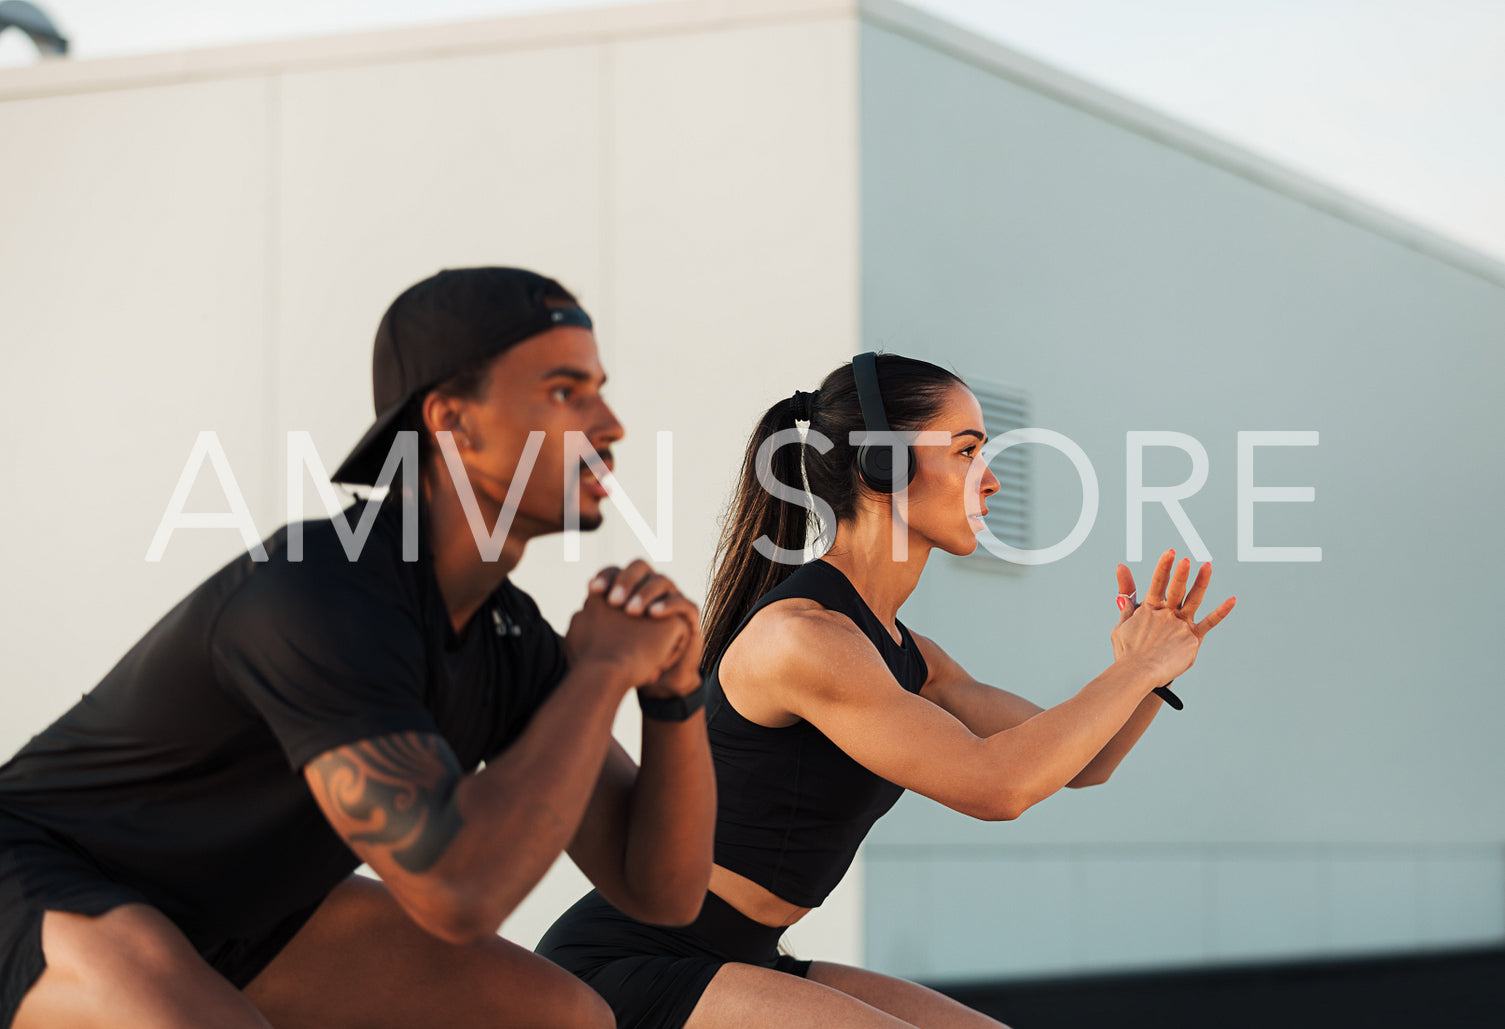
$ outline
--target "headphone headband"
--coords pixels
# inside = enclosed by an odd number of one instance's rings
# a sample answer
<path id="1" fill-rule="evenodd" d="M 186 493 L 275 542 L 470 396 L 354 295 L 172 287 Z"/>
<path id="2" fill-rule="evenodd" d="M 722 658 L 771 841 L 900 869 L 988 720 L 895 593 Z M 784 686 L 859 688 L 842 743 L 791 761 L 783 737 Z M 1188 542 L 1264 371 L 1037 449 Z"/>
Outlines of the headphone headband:
<path id="1" fill-rule="evenodd" d="M 875 352 L 866 352 L 853 357 L 852 364 L 856 388 L 865 428 L 869 431 L 890 431 L 883 405 L 878 381 Z"/>
<path id="2" fill-rule="evenodd" d="M 852 361 L 854 380 L 865 429 L 870 432 L 891 432 L 883 405 L 876 366 L 877 353 L 865 352 L 854 357 Z M 858 447 L 857 466 L 860 478 L 870 489 L 883 494 L 893 494 L 899 487 L 894 471 L 894 450 L 890 443 L 863 444 Z M 904 447 L 904 453 L 907 458 L 907 473 L 903 481 L 906 486 L 914 477 L 916 469 L 916 457 L 912 447 Z"/>

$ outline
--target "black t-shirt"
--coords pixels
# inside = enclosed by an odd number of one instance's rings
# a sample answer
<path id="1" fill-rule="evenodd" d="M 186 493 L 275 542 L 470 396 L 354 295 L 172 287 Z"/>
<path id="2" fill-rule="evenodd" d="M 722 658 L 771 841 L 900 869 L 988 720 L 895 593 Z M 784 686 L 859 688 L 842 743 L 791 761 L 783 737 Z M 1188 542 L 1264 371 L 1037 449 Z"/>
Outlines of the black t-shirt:
<path id="1" fill-rule="evenodd" d="M 467 771 L 511 744 L 566 672 L 562 643 L 529 596 L 505 580 L 457 636 L 449 622 L 422 529 L 418 561 L 402 561 L 402 507 L 385 502 L 356 561 L 349 561 L 331 521 L 304 522 L 304 558 L 287 560 L 286 527 L 265 542 L 269 561 L 235 560 L 202 584 L 159 621 L 81 701 L 0 768 L 0 811 L 36 823 L 89 857 L 107 877 L 138 890 L 201 946 L 257 934 L 287 915 L 315 904 L 360 863 L 322 816 L 302 776 L 302 766 L 325 750 L 375 735 L 410 730 L 440 733 Z"/>

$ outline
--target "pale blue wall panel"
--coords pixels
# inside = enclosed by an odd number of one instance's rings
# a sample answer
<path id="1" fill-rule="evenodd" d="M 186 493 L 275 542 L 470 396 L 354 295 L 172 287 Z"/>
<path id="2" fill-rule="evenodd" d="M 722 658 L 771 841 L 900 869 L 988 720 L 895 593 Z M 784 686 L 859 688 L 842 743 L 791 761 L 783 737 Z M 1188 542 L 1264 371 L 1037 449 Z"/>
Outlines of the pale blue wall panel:
<path id="1" fill-rule="evenodd" d="M 1113 856 L 1140 845 L 1189 866 L 1207 862 L 1204 893 L 1173 927 L 1156 926 L 1160 964 L 1183 963 L 1200 923 L 1208 962 L 1505 940 L 1505 810 L 1488 785 L 1505 782 L 1505 703 L 1493 626 L 1505 551 L 1496 513 L 1504 506 L 1505 275 L 1413 245 L 1381 216 L 1368 223 L 1318 190 L 1282 189 L 1045 94 L 997 69 L 870 23 L 862 28 L 862 344 L 930 358 L 1030 393 L 1035 424 L 1070 436 L 1091 459 L 1102 493 L 1094 529 L 1079 551 L 1056 564 L 996 574 L 937 557 L 901 617 L 942 644 L 976 675 L 1048 705 L 1064 700 L 1110 663 L 1115 563 L 1126 559 L 1126 432 L 1169 429 L 1194 436 L 1208 452 L 1208 482 L 1181 505 L 1214 559 L 1213 601 L 1236 592 L 1241 605 L 1178 686 L 1188 710 L 1164 714 L 1108 786 L 1054 797 L 1011 824 L 983 824 L 911 795 L 875 827 L 869 859 L 869 957 L 885 955 L 883 864 L 903 847 L 962 848 L 1003 869 L 1034 847 L 1066 848 L 1102 885 L 1068 891 L 1071 905 L 1095 897 L 1093 945 L 1074 935 L 1066 957 L 1076 969 L 1116 967 L 1149 913 L 1137 895 L 1112 902 Z M 961 952 L 993 955 L 997 974 L 1015 974 L 1034 941 L 1055 940 L 1054 905 L 1025 894 L 1010 924 L 980 918 L 951 867 L 935 883 L 934 934 Z M 1315 503 L 1256 506 L 1256 544 L 1322 547 L 1320 564 L 1238 561 L 1237 441 L 1240 430 L 1317 430 L 1319 446 L 1258 450 L 1256 483 L 1315 487 Z M 1061 539 L 1075 522 L 1082 492 L 1064 456 L 1035 447 L 1035 546 Z M 1142 581 L 1161 548 L 1189 549 L 1165 512 L 1144 508 Z M 1191 468 L 1184 453 L 1147 450 L 1145 482 L 1176 484 Z M 1431 848 L 1405 889 L 1404 848 Z M 1364 897 L 1393 885 L 1395 910 L 1376 913 Z M 1494 857 L 1441 861 L 1454 852 Z"/>
<path id="2" fill-rule="evenodd" d="M 1334 856 L 1331 866 L 1331 918 L 1330 941 L 1338 949 L 1360 951 L 1416 947 L 1420 942 L 1421 917 L 1419 900 L 1420 864 L 1413 854 L 1393 855 L 1382 854 L 1357 857 Z"/>

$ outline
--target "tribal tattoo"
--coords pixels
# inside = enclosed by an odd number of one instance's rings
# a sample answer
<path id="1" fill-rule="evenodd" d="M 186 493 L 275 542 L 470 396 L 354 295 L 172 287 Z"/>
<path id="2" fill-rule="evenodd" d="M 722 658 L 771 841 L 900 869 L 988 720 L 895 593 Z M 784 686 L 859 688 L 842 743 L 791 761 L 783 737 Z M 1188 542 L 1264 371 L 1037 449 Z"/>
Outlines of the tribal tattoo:
<path id="1" fill-rule="evenodd" d="M 324 795 L 325 809 L 337 831 L 353 846 L 389 847 L 392 858 L 406 871 L 419 874 L 434 866 L 463 824 L 452 796 L 463 774 L 450 746 L 435 733 L 403 732 L 367 739 L 326 752 L 311 763 Z"/>

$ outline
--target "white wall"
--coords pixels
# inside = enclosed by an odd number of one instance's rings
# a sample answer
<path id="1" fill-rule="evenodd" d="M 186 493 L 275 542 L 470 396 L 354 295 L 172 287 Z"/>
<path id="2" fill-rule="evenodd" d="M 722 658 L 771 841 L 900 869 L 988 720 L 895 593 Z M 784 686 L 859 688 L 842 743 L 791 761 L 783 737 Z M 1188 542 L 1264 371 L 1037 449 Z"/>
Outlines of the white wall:
<path id="1" fill-rule="evenodd" d="M 1213 602 L 1236 593 L 1240 605 L 1177 688 L 1188 710 L 1165 713 L 1109 786 L 1055 796 L 1013 824 L 985 825 L 908 796 L 869 838 L 867 932 L 869 963 L 885 971 L 941 979 L 1397 949 L 1505 941 L 1505 817 L 1492 788 L 1505 779 L 1505 701 L 1491 641 L 1505 548 L 1494 529 L 1505 491 L 1496 472 L 1505 454 L 1496 394 L 1505 380 L 1505 275 L 1434 240 L 1414 246 L 1384 218 L 1332 203 L 1319 188 L 1271 188 L 1279 172 L 1208 143 L 1200 154 L 1174 141 L 1194 135 L 1144 113 L 1123 115 L 1032 82 L 1007 55 L 960 47 L 877 4 L 862 33 L 863 340 L 1030 391 L 1036 424 L 1066 434 L 1089 454 L 1102 488 L 1096 527 L 1081 550 L 1055 565 L 987 571 L 938 559 L 903 612 L 909 624 L 934 636 L 978 676 L 1048 705 L 1064 699 L 1110 663 L 1115 563 L 1126 559 L 1125 432 L 1172 429 L 1200 439 L 1211 461 L 1207 485 L 1183 506 L 1214 558 Z M 1237 561 L 1236 433 L 1265 429 L 1319 431 L 1319 446 L 1259 452 L 1257 483 L 1316 487 L 1316 503 L 1256 507 L 1257 544 L 1323 547 L 1320 564 Z M 1075 522 L 1082 492 L 1064 456 L 1037 447 L 1036 547 L 1062 539 Z M 1145 510 L 1141 585 L 1162 548 L 1189 548 L 1159 507 Z M 1189 474 L 1189 458 L 1165 450 L 1147 455 L 1146 482 L 1173 485 Z"/>
<path id="2" fill-rule="evenodd" d="M 8 754 L 78 698 L 176 598 L 242 548 L 233 531 L 181 532 L 158 565 L 142 559 L 199 429 L 216 429 L 262 532 L 286 520 L 285 433 L 307 429 L 331 470 L 370 421 L 370 340 L 383 309 L 405 286 L 447 265 L 519 263 L 561 278 L 596 316 L 611 400 L 628 429 L 617 463 L 626 493 L 655 526 L 655 435 L 673 433 L 673 560 L 663 564 L 692 596 L 702 596 L 722 504 L 757 414 L 851 354 L 858 318 L 855 27 L 843 4 L 752 3 L 678 4 L 126 60 L 8 70 L 0 75 L 0 356 L 12 396 L 2 411 L 6 481 L 18 486 L 2 516 L 9 587 L 0 603 L 6 690 L 0 697 L 0 749 Z M 558 540 L 538 541 L 516 576 L 562 630 L 596 566 L 644 552 L 618 516 L 587 541 L 580 565 L 563 566 Z M 840 960 L 859 959 L 857 878 L 791 938 L 797 949 Z M 528 946 L 586 886 L 565 861 L 506 926 L 507 936 Z M 189 510 L 226 509 L 206 470 Z M 618 732 L 635 751 L 636 705 L 625 705 Z"/>
<path id="3" fill-rule="evenodd" d="M 198 429 L 216 427 L 258 516 L 271 518 L 264 441 L 270 432 L 269 327 L 265 302 L 268 126 L 264 83 L 238 79 L 0 102 L 0 194 L 7 198 L 0 220 L 0 349 L 10 400 L 3 406 L 4 478 L 10 487 L 3 514 L 7 589 L 0 601 L 5 677 L 0 743 L 8 753 L 85 691 L 182 592 L 240 549 L 234 534 L 216 533 L 180 540 L 160 565 L 142 560 Z"/>

